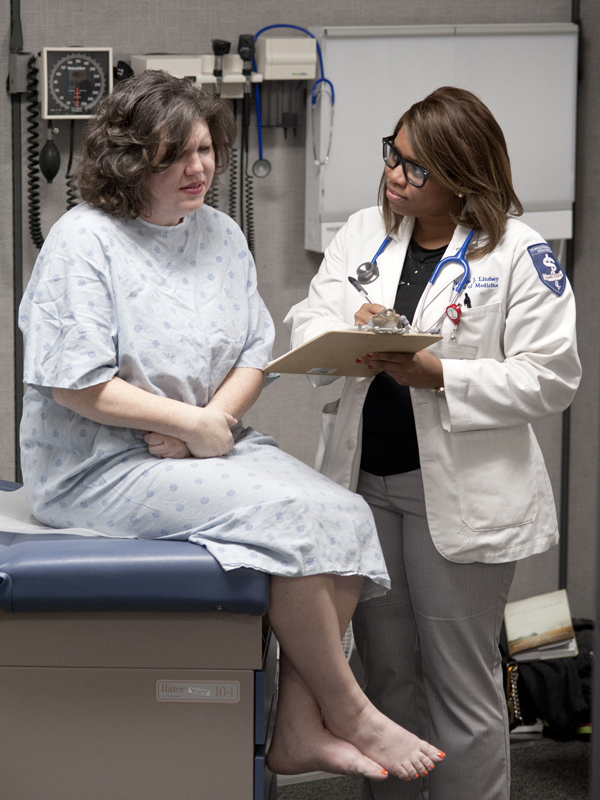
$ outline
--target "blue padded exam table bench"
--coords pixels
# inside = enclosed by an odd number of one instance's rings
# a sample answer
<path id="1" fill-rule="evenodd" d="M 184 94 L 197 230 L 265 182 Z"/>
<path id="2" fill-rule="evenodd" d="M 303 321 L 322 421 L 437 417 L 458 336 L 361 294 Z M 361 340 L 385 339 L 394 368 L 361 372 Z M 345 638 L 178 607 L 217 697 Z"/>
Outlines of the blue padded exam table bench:
<path id="1" fill-rule="evenodd" d="M 188 542 L 77 537 L 66 534 L 26 534 L 2 530 L 0 536 L 0 790 L 4 800 L 274 800 L 277 780 L 264 766 L 264 755 L 275 711 L 276 644 L 262 620 L 268 604 L 268 575 L 247 568 L 225 572 L 205 548 Z M 19 486 L 0 480 L 0 507 L 5 493 Z"/>

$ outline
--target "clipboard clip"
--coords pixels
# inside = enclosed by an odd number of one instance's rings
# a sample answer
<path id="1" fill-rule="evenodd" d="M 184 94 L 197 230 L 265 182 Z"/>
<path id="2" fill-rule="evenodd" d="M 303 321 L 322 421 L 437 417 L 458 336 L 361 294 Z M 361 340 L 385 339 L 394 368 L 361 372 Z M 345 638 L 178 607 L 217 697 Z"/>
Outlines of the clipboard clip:
<path id="1" fill-rule="evenodd" d="M 410 331 L 410 325 L 408 319 L 403 315 L 398 314 L 394 309 L 389 308 L 372 316 L 366 325 L 360 324 L 357 326 L 359 331 L 369 331 L 378 333 L 395 334 L 404 334 Z"/>

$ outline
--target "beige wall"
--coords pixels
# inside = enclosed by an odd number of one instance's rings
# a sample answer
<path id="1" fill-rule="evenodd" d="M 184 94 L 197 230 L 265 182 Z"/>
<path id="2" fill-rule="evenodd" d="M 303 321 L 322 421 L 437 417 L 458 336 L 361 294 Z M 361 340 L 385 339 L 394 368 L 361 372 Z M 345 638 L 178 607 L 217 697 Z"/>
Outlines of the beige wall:
<path id="1" fill-rule="evenodd" d="M 210 52 L 210 38 L 224 38 L 236 43 L 240 33 L 253 33 L 265 25 L 283 22 L 304 26 L 317 25 L 555 22 L 571 21 L 570 0 L 505 0 L 501 3 L 476 0 L 432 0 L 428 3 L 408 3 L 401 0 L 335 0 L 298 2 L 257 0 L 251 4 L 228 0 L 153 2 L 146 0 L 127 6 L 114 0 L 21 0 L 21 10 L 26 51 L 66 45 L 112 46 L 116 54 L 155 52 Z M 600 202 L 595 196 L 600 167 L 598 152 L 600 109 L 596 99 L 600 85 L 600 16 L 596 0 L 582 0 L 583 68 L 579 138 L 578 198 L 575 287 L 579 302 L 581 347 L 586 375 L 573 409 L 573 436 L 569 591 L 575 615 L 592 616 L 593 549 L 598 519 L 598 399 L 600 372 L 596 356 L 600 325 L 595 312 L 600 276 L 592 260 L 600 250 L 600 227 L 595 220 Z M 291 305 L 304 297 L 309 282 L 318 267 L 319 257 L 303 249 L 304 155 L 304 129 L 285 140 L 280 130 L 265 130 L 265 153 L 274 166 L 269 178 L 255 182 L 256 251 L 261 291 L 278 325 L 276 355 L 287 350 L 287 338 L 279 323 Z M 0 317 L 3 327 L 0 339 L 0 428 L 3 446 L 0 450 L 0 478 L 14 478 L 13 406 L 12 273 L 10 100 L 4 93 L 0 97 L 1 162 L 0 185 L 7 210 L 0 220 Z M 334 386 L 325 390 L 313 391 L 302 376 L 286 376 L 267 389 L 245 421 L 276 436 L 281 446 L 311 464 L 317 438 L 320 406 L 339 393 Z M 512 597 L 520 597 L 557 588 L 557 549 L 520 565 Z M 560 419 L 552 419 L 537 428 L 557 495 L 560 488 Z M 52 186 L 42 186 L 44 233 L 64 209 L 64 182 L 60 174 Z M 8 63 L 9 2 L 0 9 L 2 63 Z M 25 270 L 28 275 L 37 253 L 29 241 L 25 221 Z M 560 109 L 540 109 L 540 135 Z M 57 141 L 66 163 L 67 123 L 61 123 Z"/>

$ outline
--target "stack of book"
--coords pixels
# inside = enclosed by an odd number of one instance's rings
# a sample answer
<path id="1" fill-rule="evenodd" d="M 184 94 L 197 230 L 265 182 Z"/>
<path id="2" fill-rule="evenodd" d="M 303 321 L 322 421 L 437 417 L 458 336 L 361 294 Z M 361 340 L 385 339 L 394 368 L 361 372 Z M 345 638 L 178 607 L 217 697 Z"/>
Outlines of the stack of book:
<path id="1" fill-rule="evenodd" d="M 508 644 L 509 656 L 517 662 L 523 662 L 577 656 L 578 650 L 566 590 L 561 590 L 536 596 L 507 604 L 504 618 Z"/>

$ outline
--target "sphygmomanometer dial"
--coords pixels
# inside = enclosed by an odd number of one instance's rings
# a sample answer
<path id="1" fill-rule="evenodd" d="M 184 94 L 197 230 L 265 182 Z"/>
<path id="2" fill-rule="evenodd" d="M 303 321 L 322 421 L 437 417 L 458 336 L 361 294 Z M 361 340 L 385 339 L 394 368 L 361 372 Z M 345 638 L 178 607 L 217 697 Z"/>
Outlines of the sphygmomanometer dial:
<path id="1" fill-rule="evenodd" d="M 65 117 L 69 118 L 88 117 L 93 113 L 98 102 L 112 90 L 111 70 L 111 55 L 109 49 L 84 51 L 46 48 L 44 52 L 47 96 L 44 117 L 49 118 Z"/>

